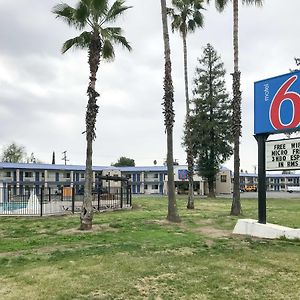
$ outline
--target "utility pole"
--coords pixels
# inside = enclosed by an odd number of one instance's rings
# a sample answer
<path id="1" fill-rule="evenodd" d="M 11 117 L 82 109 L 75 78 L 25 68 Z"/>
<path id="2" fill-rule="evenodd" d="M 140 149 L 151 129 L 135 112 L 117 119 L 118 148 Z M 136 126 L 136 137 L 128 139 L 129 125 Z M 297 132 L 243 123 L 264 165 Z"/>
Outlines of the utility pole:
<path id="1" fill-rule="evenodd" d="M 55 164 L 55 152 L 53 150 L 52 160 L 52 164 Z"/>
<path id="2" fill-rule="evenodd" d="M 70 160 L 68 159 L 67 158 L 67 154 L 66 156 L 67 151 L 66 150 L 62 152 L 63 156 L 62 160 L 65 162 L 65 165 L 68 163 L 66 162 Z"/>

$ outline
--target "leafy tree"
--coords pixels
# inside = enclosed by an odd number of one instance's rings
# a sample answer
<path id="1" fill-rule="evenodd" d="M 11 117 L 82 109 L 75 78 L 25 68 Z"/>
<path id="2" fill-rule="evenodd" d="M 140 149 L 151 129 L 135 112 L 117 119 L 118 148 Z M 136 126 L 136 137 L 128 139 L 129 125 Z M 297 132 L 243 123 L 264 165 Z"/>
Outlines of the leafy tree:
<path id="1" fill-rule="evenodd" d="M 131 159 L 123 156 L 121 157 L 117 160 L 119 161 L 114 164 L 111 165 L 117 167 L 128 166 L 135 166 L 135 162 L 134 159 Z"/>
<path id="2" fill-rule="evenodd" d="M 194 163 L 194 159 L 192 153 L 191 145 L 190 122 L 189 118 L 190 116 L 190 105 L 188 81 L 187 44 L 187 34 L 195 31 L 197 27 L 203 27 L 203 16 L 201 10 L 203 9 L 202 4 L 203 0 L 172 0 L 172 4 L 173 8 L 169 8 L 168 12 L 172 19 L 172 23 L 171 24 L 173 33 L 176 29 L 180 33 L 183 43 L 184 72 L 185 91 L 186 111 L 186 120 L 185 124 L 186 130 L 186 146 L 188 169 L 189 190 L 187 206 L 188 209 L 194 209 L 194 194 L 193 183 Z"/>
<path id="3" fill-rule="evenodd" d="M 228 2 L 231 1 L 233 2 L 233 35 L 234 57 L 234 71 L 232 75 L 233 77 L 233 122 L 232 131 L 234 138 L 234 176 L 233 193 L 233 197 L 231 209 L 231 215 L 241 215 L 240 188 L 240 180 L 239 176 L 240 162 L 240 152 L 239 148 L 240 144 L 241 128 L 241 102 L 240 79 L 241 73 L 239 69 L 239 51 L 238 36 L 239 0 L 215 0 L 216 7 L 219 11 L 223 11 Z M 260 6 L 263 4 L 263 0 L 241 0 L 242 4 L 251 5 L 255 5 Z M 207 0 L 208 4 L 212 0 Z"/>
<path id="4" fill-rule="evenodd" d="M 3 151 L 1 156 L 1 160 L 2 162 L 17 163 L 22 163 L 26 161 L 27 154 L 26 153 L 25 147 L 21 145 L 18 145 L 14 142 L 10 144 L 4 147 L 3 146 Z"/>
<path id="5" fill-rule="evenodd" d="M 162 27 L 163 29 L 164 54 L 165 62 L 164 90 L 163 103 L 163 112 L 165 119 L 164 121 L 166 129 L 167 137 L 167 158 L 168 180 L 168 212 L 167 219 L 172 222 L 180 222 L 180 218 L 178 214 L 175 195 L 174 173 L 173 160 L 173 133 L 174 117 L 175 115 L 173 107 L 174 97 L 174 91 L 172 78 L 171 74 L 172 70 L 170 54 L 171 53 L 170 48 L 168 26 L 166 0 L 161 0 Z"/>
<path id="6" fill-rule="evenodd" d="M 209 193 L 209 197 L 215 197 L 214 186 L 216 175 L 219 171 L 221 166 L 232 154 L 232 142 L 231 125 L 232 114 L 231 101 L 225 87 L 225 82 L 224 77 L 226 72 L 223 63 L 215 50 L 209 43 L 204 49 L 202 58 L 198 59 L 199 65 L 196 69 L 196 76 L 194 80 L 193 100 L 194 108 L 191 115 L 191 131 L 193 151 L 195 156 L 199 175 L 208 179 Z"/>
<path id="7" fill-rule="evenodd" d="M 92 228 L 93 211 L 92 202 L 92 154 L 93 150 L 92 145 L 93 141 L 96 137 L 95 128 L 96 118 L 98 111 L 97 99 L 99 96 L 95 89 L 97 77 L 97 73 L 101 59 L 106 60 L 112 60 L 115 55 L 113 43 L 119 44 L 130 50 L 132 50 L 126 39 L 122 34 L 122 29 L 119 27 L 114 27 L 106 26 L 116 21 L 120 15 L 130 7 L 124 5 L 125 0 L 117 0 L 109 7 L 109 0 L 80 0 L 75 8 L 63 3 L 56 5 L 53 9 L 53 13 L 60 19 L 66 22 L 69 26 L 79 30 L 87 29 L 89 31 L 84 31 L 78 36 L 68 40 L 63 44 L 62 53 L 64 53 L 71 48 L 88 49 L 88 60 L 90 72 L 90 80 L 87 91 L 88 99 L 86 114 L 86 140 L 87 144 L 86 153 L 86 167 L 84 197 L 82 209 L 80 217 L 82 230 L 88 230 Z"/>

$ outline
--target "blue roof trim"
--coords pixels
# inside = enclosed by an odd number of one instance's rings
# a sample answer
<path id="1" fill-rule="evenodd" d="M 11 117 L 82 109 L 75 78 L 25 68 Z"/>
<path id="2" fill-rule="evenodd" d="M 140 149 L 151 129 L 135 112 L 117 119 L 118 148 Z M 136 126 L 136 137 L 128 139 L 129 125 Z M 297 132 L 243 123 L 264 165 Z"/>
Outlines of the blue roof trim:
<path id="1" fill-rule="evenodd" d="M 145 171 L 150 172 L 167 172 L 167 167 L 165 166 L 154 166 L 146 167 L 148 166 L 143 166 L 141 167 L 118 167 L 119 170 L 125 172 L 141 172 Z"/>
<path id="2" fill-rule="evenodd" d="M 1 162 L 0 165 L 0 169 L 14 169 L 35 170 L 53 170 L 74 171 L 85 171 L 85 166 L 79 165 L 68 165 L 48 164 L 44 164 L 24 163 L 7 163 Z M 110 170 L 116 170 L 118 169 L 112 166 L 106 167 L 108 166 L 95 166 L 94 168 L 93 166 L 93 171 L 101 171 L 109 169 Z"/>

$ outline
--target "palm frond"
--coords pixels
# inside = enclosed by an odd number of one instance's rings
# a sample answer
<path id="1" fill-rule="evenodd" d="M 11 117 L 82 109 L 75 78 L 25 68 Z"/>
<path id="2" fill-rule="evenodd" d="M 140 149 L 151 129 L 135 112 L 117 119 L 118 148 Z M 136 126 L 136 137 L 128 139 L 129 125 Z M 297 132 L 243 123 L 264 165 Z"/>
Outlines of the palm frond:
<path id="1" fill-rule="evenodd" d="M 77 7 L 74 13 L 75 15 L 76 20 L 82 25 L 82 29 L 87 24 L 88 18 L 90 14 L 89 4 L 89 0 L 83 0 L 79 2 Z"/>
<path id="2" fill-rule="evenodd" d="M 175 29 L 179 31 L 182 36 L 186 35 L 188 30 L 192 32 L 195 31 L 196 27 L 203 27 L 203 16 L 200 10 L 204 9 L 202 5 L 204 0 L 172 0 L 173 8 L 168 9 L 168 14 L 172 17 L 171 28 L 174 33 Z"/>
<path id="3" fill-rule="evenodd" d="M 173 21 L 172 21 L 171 26 L 172 32 L 174 32 L 176 28 L 177 31 L 180 27 L 182 22 L 181 23 L 182 19 L 181 21 L 181 16 L 177 14 L 173 14 L 172 17 Z"/>
<path id="4" fill-rule="evenodd" d="M 178 9 L 178 10 L 182 10 L 184 8 L 185 4 L 183 1 L 179 0 L 172 0 L 172 6 Z"/>
<path id="5" fill-rule="evenodd" d="M 193 20 L 195 21 L 196 25 L 202 28 L 204 24 L 204 17 L 202 13 L 198 10 L 196 10 L 193 15 Z"/>
<path id="6" fill-rule="evenodd" d="M 108 27 L 101 30 L 101 35 L 103 40 L 107 40 L 112 41 L 120 45 L 125 48 L 129 51 L 133 50 L 132 49 L 130 45 L 126 39 L 122 34 L 122 29 L 119 27 Z"/>
<path id="7" fill-rule="evenodd" d="M 68 40 L 64 43 L 61 51 L 64 53 L 68 51 L 69 49 L 73 47 L 74 48 L 84 49 L 88 48 L 91 41 L 91 32 L 87 32 L 85 31 L 76 37 Z"/>
<path id="8" fill-rule="evenodd" d="M 74 8 L 64 3 L 60 3 L 62 4 L 57 4 L 57 5 L 53 7 L 52 12 L 53 13 L 57 16 L 55 17 L 61 19 L 65 22 L 70 26 L 72 25 L 76 25 L 75 10 Z"/>
<path id="9" fill-rule="evenodd" d="M 97 10 L 99 14 L 106 14 L 108 10 L 108 1 L 106 0 L 88 0 L 91 2 L 91 6 L 96 12 Z"/>
<path id="10" fill-rule="evenodd" d="M 216 9 L 220 12 L 224 11 L 225 8 L 229 1 L 230 0 L 214 0 Z M 213 0 L 206 0 L 207 3 L 210 4 L 210 2 Z"/>
<path id="11" fill-rule="evenodd" d="M 108 0 L 88 0 L 91 2 L 90 6 L 91 8 L 92 22 L 99 25 L 105 18 L 107 14 L 108 10 Z"/>
<path id="12" fill-rule="evenodd" d="M 102 52 L 102 56 L 105 60 L 112 61 L 114 59 L 115 55 L 113 46 L 109 40 L 107 39 L 106 38 L 103 42 Z"/>
<path id="13" fill-rule="evenodd" d="M 109 10 L 106 17 L 105 21 L 113 22 L 114 20 L 126 10 L 132 7 L 133 6 L 126 6 L 124 5 L 125 1 L 123 0 L 119 0 L 115 1 Z"/>

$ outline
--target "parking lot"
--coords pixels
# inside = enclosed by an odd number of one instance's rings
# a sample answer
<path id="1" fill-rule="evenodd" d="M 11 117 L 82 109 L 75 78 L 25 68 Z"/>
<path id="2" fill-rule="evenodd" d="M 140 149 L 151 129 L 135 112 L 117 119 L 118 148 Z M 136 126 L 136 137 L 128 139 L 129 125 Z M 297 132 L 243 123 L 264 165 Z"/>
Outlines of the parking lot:
<path id="1" fill-rule="evenodd" d="M 300 201 L 300 193 L 295 192 L 291 193 L 286 192 L 282 191 L 280 192 L 270 191 L 272 192 L 267 192 L 267 198 L 275 198 L 285 199 L 283 198 L 290 199 L 299 199 Z M 258 193 L 256 192 L 243 192 L 239 195 L 241 195 L 241 199 L 246 198 L 258 198 Z M 227 194 L 225 195 L 220 195 L 220 197 L 232 198 L 232 194 Z"/>

